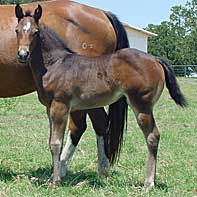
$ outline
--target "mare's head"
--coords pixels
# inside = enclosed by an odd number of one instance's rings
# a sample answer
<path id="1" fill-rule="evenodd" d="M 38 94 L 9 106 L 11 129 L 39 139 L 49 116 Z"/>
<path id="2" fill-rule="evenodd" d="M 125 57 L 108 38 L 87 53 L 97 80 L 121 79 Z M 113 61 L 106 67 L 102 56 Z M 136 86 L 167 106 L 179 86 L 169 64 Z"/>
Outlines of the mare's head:
<path id="1" fill-rule="evenodd" d="M 18 50 L 17 54 L 18 58 L 21 63 L 26 63 L 29 61 L 30 57 L 30 52 L 32 52 L 34 48 L 36 42 L 39 36 L 39 19 L 41 18 L 42 14 L 42 8 L 39 4 L 38 6 L 35 10 L 33 15 L 31 15 L 30 11 L 26 11 L 24 14 L 23 11 L 19 4 L 17 4 L 15 8 L 15 12 L 16 16 L 18 19 L 18 25 L 17 25 L 15 30 L 17 35 Z"/>

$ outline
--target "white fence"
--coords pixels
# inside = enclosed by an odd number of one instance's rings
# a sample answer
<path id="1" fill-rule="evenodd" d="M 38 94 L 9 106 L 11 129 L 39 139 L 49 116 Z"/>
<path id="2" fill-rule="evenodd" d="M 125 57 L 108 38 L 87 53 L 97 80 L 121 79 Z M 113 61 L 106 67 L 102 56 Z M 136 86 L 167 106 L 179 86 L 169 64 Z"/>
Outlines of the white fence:
<path id="1" fill-rule="evenodd" d="M 188 77 L 197 78 L 197 65 L 172 65 L 172 67 L 176 75 L 177 76 L 184 77 Z"/>

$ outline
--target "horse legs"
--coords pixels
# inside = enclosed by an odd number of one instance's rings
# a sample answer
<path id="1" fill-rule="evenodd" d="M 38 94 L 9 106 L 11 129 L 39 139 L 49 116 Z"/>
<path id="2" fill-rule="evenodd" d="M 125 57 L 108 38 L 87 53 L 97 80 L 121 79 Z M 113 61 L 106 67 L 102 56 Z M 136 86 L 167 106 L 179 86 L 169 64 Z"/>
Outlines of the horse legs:
<path id="1" fill-rule="evenodd" d="M 64 104 L 53 100 L 49 109 L 47 109 L 49 117 L 50 127 L 50 140 L 49 140 L 52 157 L 53 163 L 53 181 L 52 179 L 53 184 L 59 184 L 61 181 L 61 173 L 60 156 L 62 148 L 63 141 L 64 135 L 65 130 L 69 113 L 69 111 L 68 107 Z"/>
<path id="2" fill-rule="evenodd" d="M 152 110 L 142 111 L 140 110 L 135 113 L 138 124 L 143 132 L 145 137 L 148 149 L 147 169 L 144 186 L 146 189 L 150 189 L 154 186 L 156 175 L 156 164 L 158 147 L 160 136 L 159 132 L 156 125 L 153 115 Z"/>
<path id="3" fill-rule="evenodd" d="M 61 156 L 61 177 L 63 177 L 65 176 L 67 171 L 67 167 L 75 151 L 77 145 L 82 135 L 86 129 L 87 128 L 86 121 L 86 116 L 87 112 L 85 111 L 77 111 L 70 114 L 69 130 L 65 147 L 63 149 Z"/>
<path id="4" fill-rule="evenodd" d="M 109 160 L 107 156 L 107 132 L 106 134 L 108 123 L 108 118 L 104 108 L 97 108 L 99 109 L 89 110 L 88 109 L 88 114 L 91 120 L 92 124 L 97 136 L 97 144 L 98 162 L 98 175 L 101 176 L 107 176 L 109 172 L 110 165 Z"/>
<path id="5" fill-rule="evenodd" d="M 65 147 L 63 149 L 61 156 L 61 176 L 63 177 L 66 175 L 67 167 L 70 161 L 78 143 L 82 135 L 85 131 L 87 127 L 86 122 L 86 117 L 87 111 L 79 111 L 71 113 L 70 123 L 69 126 L 69 130 Z M 107 155 L 106 139 L 107 119 L 107 115 L 104 110 L 103 108 L 98 108 L 100 109 L 88 110 L 88 113 L 92 122 L 92 123 L 97 135 L 97 139 L 98 159 L 98 174 L 101 175 L 107 175 L 109 171 L 109 161 L 106 155 Z"/>

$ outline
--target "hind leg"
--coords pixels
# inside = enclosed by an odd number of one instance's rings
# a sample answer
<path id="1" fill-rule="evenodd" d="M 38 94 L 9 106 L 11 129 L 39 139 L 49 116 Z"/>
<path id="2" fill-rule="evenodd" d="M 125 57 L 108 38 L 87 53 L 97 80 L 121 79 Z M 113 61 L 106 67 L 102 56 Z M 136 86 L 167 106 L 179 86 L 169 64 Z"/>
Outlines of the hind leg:
<path id="1" fill-rule="evenodd" d="M 88 109 L 88 114 L 91 120 L 92 124 L 97 136 L 97 145 L 98 163 L 98 175 L 101 176 L 106 176 L 109 174 L 109 170 L 110 166 L 109 160 L 107 156 L 107 134 L 108 118 L 104 108 L 97 108 L 99 109 L 89 110 Z"/>
<path id="2" fill-rule="evenodd" d="M 140 110 L 136 110 L 135 113 L 137 121 L 139 126 L 143 132 L 147 145 L 148 149 L 147 168 L 145 181 L 144 186 L 147 189 L 149 189 L 153 187 L 155 182 L 156 174 L 156 167 L 157 155 L 158 147 L 160 136 L 159 132 L 156 125 L 153 115 L 152 110 L 148 110 L 144 111 Z"/>
<path id="3" fill-rule="evenodd" d="M 71 113 L 69 125 L 69 132 L 68 132 L 66 144 L 63 149 L 61 156 L 61 177 L 63 177 L 65 176 L 67 171 L 67 167 L 74 153 L 80 139 L 82 135 L 86 129 L 87 125 L 86 124 L 86 116 L 87 112 L 85 111 L 79 111 Z"/>

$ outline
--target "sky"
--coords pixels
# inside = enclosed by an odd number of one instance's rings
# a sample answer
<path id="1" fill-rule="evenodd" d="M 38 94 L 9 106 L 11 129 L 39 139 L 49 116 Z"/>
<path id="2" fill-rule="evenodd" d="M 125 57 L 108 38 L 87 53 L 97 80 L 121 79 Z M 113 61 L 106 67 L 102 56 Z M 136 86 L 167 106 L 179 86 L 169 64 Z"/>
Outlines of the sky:
<path id="1" fill-rule="evenodd" d="M 187 1 L 191 1 L 189 0 L 74 0 L 74 1 L 105 10 L 110 11 L 117 15 L 119 19 L 123 22 L 136 27 L 143 28 L 147 27 L 148 24 L 155 24 L 155 25 L 159 24 L 163 21 L 165 21 L 169 19 L 170 13 L 170 8 L 177 5 L 185 5 Z"/>

